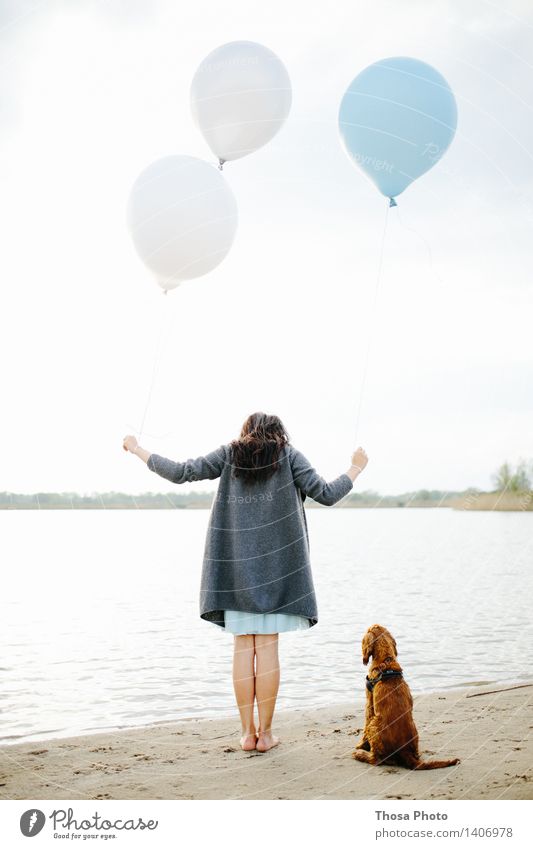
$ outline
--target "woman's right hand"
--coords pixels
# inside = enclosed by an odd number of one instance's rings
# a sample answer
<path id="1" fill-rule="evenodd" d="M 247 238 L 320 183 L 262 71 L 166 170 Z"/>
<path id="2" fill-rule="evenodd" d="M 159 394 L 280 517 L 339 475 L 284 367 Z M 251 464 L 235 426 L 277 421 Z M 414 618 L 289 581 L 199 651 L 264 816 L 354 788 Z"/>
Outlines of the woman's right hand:
<path id="1" fill-rule="evenodd" d="M 368 462 L 368 458 L 366 453 L 362 447 L 358 447 L 356 451 L 353 453 L 351 462 L 352 466 L 358 467 L 362 471 L 366 466 Z"/>

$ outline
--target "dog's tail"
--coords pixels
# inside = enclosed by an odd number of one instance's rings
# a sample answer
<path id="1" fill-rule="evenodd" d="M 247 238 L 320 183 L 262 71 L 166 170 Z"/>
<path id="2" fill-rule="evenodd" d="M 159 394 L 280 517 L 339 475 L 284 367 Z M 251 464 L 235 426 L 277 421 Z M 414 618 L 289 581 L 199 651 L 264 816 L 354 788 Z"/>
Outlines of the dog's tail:
<path id="1" fill-rule="evenodd" d="M 420 760 L 414 768 L 415 769 L 419 770 L 436 769 L 443 768 L 453 766 L 461 762 L 459 758 L 453 758 L 455 759 L 443 760 L 439 760 L 424 762 Z"/>
<path id="2" fill-rule="evenodd" d="M 449 767 L 460 763 L 460 759 L 457 758 L 446 760 L 422 761 L 410 753 L 402 752 L 402 759 L 407 767 L 414 770 L 425 770 Z"/>

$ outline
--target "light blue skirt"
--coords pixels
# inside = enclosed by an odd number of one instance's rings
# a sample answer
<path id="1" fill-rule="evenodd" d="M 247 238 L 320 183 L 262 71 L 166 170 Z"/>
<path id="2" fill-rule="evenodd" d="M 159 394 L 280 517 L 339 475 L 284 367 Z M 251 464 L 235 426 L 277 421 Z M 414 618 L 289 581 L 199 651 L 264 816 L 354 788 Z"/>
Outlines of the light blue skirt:
<path id="1" fill-rule="evenodd" d="M 309 619 L 300 615 L 281 613 L 259 613 L 244 611 L 224 610 L 225 629 L 235 635 L 268 634 L 307 629 L 310 627 Z"/>

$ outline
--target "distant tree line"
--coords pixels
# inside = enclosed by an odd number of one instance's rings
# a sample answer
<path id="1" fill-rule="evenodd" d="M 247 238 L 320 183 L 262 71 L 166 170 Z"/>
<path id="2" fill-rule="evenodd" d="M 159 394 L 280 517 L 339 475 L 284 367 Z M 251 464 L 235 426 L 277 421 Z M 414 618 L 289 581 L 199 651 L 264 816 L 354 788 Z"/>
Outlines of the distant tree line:
<path id="1" fill-rule="evenodd" d="M 493 482 L 497 492 L 525 493 L 532 490 L 533 468 L 533 462 L 522 459 L 514 467 L 508 462 L 504 462 L 493 476 Z"/>
<path id="2" fill-rule="evenodd" d="M 31 494 L 4 492 L 0 492 L 0 509 L 207 509 L 211 507 L 214 496 L 214 492 L 162 493 L 146 493 L 135 495 L 120 492 L 94 493 L 89 494 L 40 492 Z M 452 492 L 436 490 L 420 490 L 396 495 L 382 496 L 374 490 L 351 493 L 339 503 L 338 507 L 420 507 L 449 506 L 448 502 L 455 498 L 479 492 L 477 490 L 469 489 L 463 492 Z M 305 502 L 307 507 L 319 508 L 323 507 L 308 497 Z"/>
<path id="3" fill-rule="evenodd" d="M 144 493 L 137 495 L 132 495 L 128 493 L 112 492 L 81 494 L 74 492 L 39 492 L 31 494 L 4 492 L 0 492 L 0 509 L 157 509 L 168 508 L 181 509 L 210 508 L 213 498 L 213 493 L 209 492 L 203 493 Z"/>
<path id="4" fill-rule="evenodd" d="M 95 492 L 84 494 L 73 492 L 58 492 L 16 493 L 4 491 L 0 493 L 0 509 L 206 509 L 211 508 L 214 492 L 195 492 L 143 493 L 136 495 L 114 491 L 102 493 Z M 454 506 L 460 498 L 471 504 L 482 494 L 478 488 L 469 488 L 461 492 L 424 489 L 400 494 L 383 496 L 375 491 L 352 492 L 337 506 L 344 507 L 439 507 Z M 528 496 L 526 509 L 533 509 L 533 462 L 521 459 L 515 466 L 505 461 L 493 476 L 495 493 Z M 308 498 L 305 505 L 312 507 L 322 507 Z"/>

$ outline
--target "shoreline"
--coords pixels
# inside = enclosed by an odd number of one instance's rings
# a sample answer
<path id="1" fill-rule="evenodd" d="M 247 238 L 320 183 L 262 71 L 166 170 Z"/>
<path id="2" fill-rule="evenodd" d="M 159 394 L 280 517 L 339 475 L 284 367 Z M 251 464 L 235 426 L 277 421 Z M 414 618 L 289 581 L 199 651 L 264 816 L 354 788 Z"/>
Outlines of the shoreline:
<path id="1" fill-rule="evenodd" d="M 533 489 L 519 492 L 483 491 L 472 488 L 463 491 L 421 490 L 393 495 L 382 495 L 375 491 L 351 492 L 332 508 L 315 502 L 310 498 L 306 498 L 306 509 L 447 509 L 472 512 L 533 512 Z M 195 491 L 179 494 L 173 490 L 166 493 L 93 493 L 89 494 L 69 493 L 0 493 L 0 510 L 117 510 L 210 510 L 217 491 Z"/>
<path id="2" fill-rule="evenodd" d="M 340 503 L 329 508 L 316 503 L 306 504 L 306 509 L 351 510 L 371 509 L 388 510 L 447 510 L 472 513 L 485 512 L 495 512 L 524 513 L 533 512 L 533 496 L 526 499 L 519 499 L 501 502 L 497 499 L 482 499 L 477 503 L 468 499 L 455 499 L 442 503 L 428 503 L 417 501 L 401 503 L 384 503 L 383 499 L 344 504 Z M 115 505 L 105 505 L 97 504 L 89 506 L 49 505 L 36 505 L 18 506 L 0 505 L 0 509 L 6 512 L 31 511 L 43 512 L 50 511 L 75 511 L 79 512 L 143 510 L 150 511 L 179 510 L 196 512 L 201 511 L 210 511 L 210 504 L 188 504 L 184 505 L 174 504 L 169 506 L 168 502 L 152 506 L 143 506 L 123 504 Z"/>
<path id="3" fill-rule="evenodd" d="M 207 721 L 225 721 L 233 719 L 236 714 L 236 706 L 211 713 L 191 714 L 174 718 L 151 720 L 141 724 L 109 726 L 90 729 L 68 729 L 29 733 L 25 735 L 9 735 L 0 739 L 0 754 L 4 748 L 28 743 L 34 745 L 58 742 L 62 740 L 87 738 L 99 735 L 108 735 L 140 731 L 152 727 Z M 437 689 L 417 690 L 411 688 L 413 699 L 458 692 L 469 693 L 473 690 L 493 690 L 529 687 L 533 688 L 533 684 L 526 681 L 516 681 L 510 684 L 506 679 L 488 679 L 441 686 Z M 362 690 L 352 702 L 352 709 L 364 711 L 366 695 Z M 276 714 L 290 714 L 303 710 L 298 707 L 277 708 Z M 329 701 L 323 703 L 310 705 L 306 711 L 321 710 L 328 707 Z M 344 704 L 340 702 L 333 704 Z"/>
<path id="4" fill-rule="evenodd" d="M 532 724 L 533 689 L 519 682 L 492 694 L 484 691 L 500 688 L 492 685 L 414 694 L 414 717 L 419 733 L 421 758 L 461 757 L 459 766 L 417 773 L 394 766 L 370 766 L 354 761 L 350 755 L 364 722 L 363 701 L 316 708 L 295 708 L 277 712 L 275 729 L 282 743 L 268 753 L 243 752 L 239 746 L 240 726 L 237 716 L 165 721 L 119 730 L 1 745 L 0 750 L 0 797 L 7 799 L 418 799 L 533 799 L 533 742 L 528 740 Z"/>

